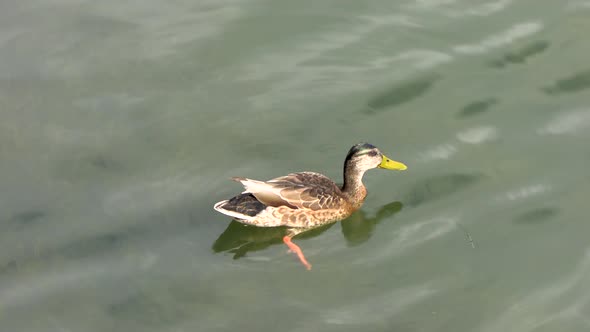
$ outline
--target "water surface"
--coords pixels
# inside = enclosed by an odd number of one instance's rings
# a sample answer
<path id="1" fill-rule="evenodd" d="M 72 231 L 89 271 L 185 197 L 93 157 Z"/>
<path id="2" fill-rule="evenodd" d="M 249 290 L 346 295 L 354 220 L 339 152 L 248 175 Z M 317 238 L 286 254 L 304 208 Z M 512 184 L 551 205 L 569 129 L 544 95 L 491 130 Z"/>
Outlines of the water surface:
<path id="1" fill-rule="evenodd" d="M 468 1 L 457 0 L 281 2 L 257 1 L 140 2 L 4 1 L 0 10 L 0 330 L 7 331 L 478 331 L 587 331 L 590 327 L 590 249 L 587 211 L 590 125 L 590 41 L 582 33 L 590 28 L 590 2 L 583 0 Z M 242 190 L 231 176 L 267 179 L 295 171 L 317 170 L 340 182 L 343 158 L 351 145 L 365 140 L 410 167 L 406 172 L 369 171 L 364 179 L 370 193 L 362 209 L 348 219 L 295 238 L 314 267 L 308 273 L 281 243 L 281 229 L 251 229 L 214 212 L 211 205 Z"/>

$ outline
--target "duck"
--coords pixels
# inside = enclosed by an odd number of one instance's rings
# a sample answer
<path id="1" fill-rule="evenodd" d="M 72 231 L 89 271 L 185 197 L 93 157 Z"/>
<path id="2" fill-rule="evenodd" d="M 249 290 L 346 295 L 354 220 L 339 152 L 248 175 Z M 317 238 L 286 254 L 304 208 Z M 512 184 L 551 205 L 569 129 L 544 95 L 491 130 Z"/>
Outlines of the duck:
<path id="1" fill-rule="evenodd" d="M 328 177 L 322 174 L 308 171 L 292 173 L 265 181 L 256 180 L 243 177 L 232 177 L 231 179 L 241 183 L 244 188 L 243 192 L 229 199 L 220 201 L 214 204 L 214 210 L 232 218 L 238 222 L 248 225 L 259 227 L 287 227 L 287 234 L 282 238 L 283 242 L 292 252 L 296 254 L 302 264 L 310 271 L 311 266 L 298 245 L 291 241 L 294 236 L 311 229 L 346 219 L 354 212 L 361 208 L 367 195 L 367 191 L 362 181 L 365 172 L 376 168 L 401 171 L 406 170 L 407 166 L 401 162 L 393 160 L 386 156 L 374 145 L 367 143 L 357 143 L 350 148 L 344 160 L 343 177 L 343 185 L 338 185 Z"/>

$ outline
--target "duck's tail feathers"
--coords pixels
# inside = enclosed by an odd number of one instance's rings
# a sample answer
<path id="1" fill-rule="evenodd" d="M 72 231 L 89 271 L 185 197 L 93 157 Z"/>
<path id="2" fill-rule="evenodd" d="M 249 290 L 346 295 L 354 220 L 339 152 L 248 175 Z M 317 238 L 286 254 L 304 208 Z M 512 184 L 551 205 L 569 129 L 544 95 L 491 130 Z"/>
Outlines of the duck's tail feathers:
<path id="1" fill-rule="evenodd" d="M 267 206 L 259 201 L 251 194 L 240 194 L 228 200 L 224 200 L 219 202 L 214 205 L 215 210 L 221 213 L 229 216 L 239 221 L 247 223 L 253 221 L 259 213 L 265 210 Z"/>
<path id="2" fill-rule="evenodd" d="M 268 188 L 273 188 L 267 184 L 267 183 L 263 181 L 255 180 L 243 177 L 232 177 L 231 179 L 234 181 L 239 182 L 243 185 L 245 190 L 244 190 L 243 194 L 248 193 L 257 193 L 261 191 L 266 191 L 270 189 Z"/>
<path id="3" fill-rule="evenodd" d="M 214 205 L 214 209 L 219 212 L 223 214 L 231 217 L 239 221 L 249 221 L 254 219 L 254 217 L 249 216 L 245 214 L 230 210 L 225 209 L 224 206 L 229 202 L 228 200 L 224 200 L 219 202 Z"/>

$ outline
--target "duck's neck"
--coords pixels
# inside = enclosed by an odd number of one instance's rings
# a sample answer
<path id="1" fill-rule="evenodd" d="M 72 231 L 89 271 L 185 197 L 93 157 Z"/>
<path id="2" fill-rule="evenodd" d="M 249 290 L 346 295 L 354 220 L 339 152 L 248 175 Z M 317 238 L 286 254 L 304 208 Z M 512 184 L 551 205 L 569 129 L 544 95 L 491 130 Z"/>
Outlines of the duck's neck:
<path id="1" fill-rule="evenodd" d="M 356 166 L 350 163 L 346 162 L 344 166 L 344 183 L 342 187 L 343 194 L 347 197 L 353 208 L 358 209 L 362 205 L 367 193 L 366 189 L 362 182 L 362 178 L 365 172 L 365 170 L 358 169 Z"/>

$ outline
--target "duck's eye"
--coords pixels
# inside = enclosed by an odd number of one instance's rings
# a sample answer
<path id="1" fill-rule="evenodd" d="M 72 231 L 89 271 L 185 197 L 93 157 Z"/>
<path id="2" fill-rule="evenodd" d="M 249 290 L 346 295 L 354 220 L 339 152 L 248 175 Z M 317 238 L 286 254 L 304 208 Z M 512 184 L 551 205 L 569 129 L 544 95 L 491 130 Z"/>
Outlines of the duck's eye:
<path id="1" fill-rule="evenodd" d="M 377 156 L 377 152 L 375 151 L 371 151 L 367 153 L 369 154 L 368 155 L 372 157 L 373 157 Z"/>

